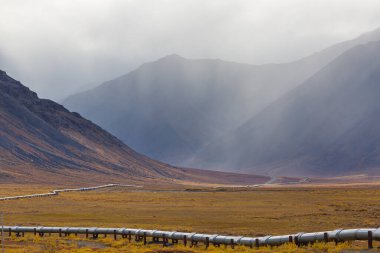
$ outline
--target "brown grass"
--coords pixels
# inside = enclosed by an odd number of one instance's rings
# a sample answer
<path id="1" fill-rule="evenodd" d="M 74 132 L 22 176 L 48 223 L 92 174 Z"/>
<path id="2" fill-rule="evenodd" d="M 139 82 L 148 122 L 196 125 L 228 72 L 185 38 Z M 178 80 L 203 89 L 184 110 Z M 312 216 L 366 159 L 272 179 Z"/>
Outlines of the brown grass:
<path id="1" fill-rule="evenodd" d="M 98 191 L 86 192 L 64 193 L 56 197 L 29 199 L 1 202 L 0 211 L 6 212 L 6 223 L 22 225 L 83 226 L 131 227 L 140 228 L 157 228 L 169 230 L 251 235 L 294 233 L 292 232 L 320 231 L 339 228 L 360 227 L 380 227 L 380 221 L 380 188 L 350 188 L 296 189 L 288 188 L 262 189 L 250 191 L 174 192 L 131 192 L 126 189 L 106 189 Z M 5 192 L 19 194 L 14 187 L 9 186 L 0 189 L 1 195 Z M 34 186 L 31 190 L 26 189 L 22 190 L 29 193 L 35 190 Z M 41 192 L 49 191 L 44 188 Z"/>
<path id="2" fill-rule="evenodd" d="M 228 190 L 194 191 L 174 191 L 132 192 L 125 188 L 121 189 L 107 189 L 89 192 L 64 193 L 56 197 L 18 200 L 12 201 L 0 202 L 0 211 L 5 212 L 5 220 L 7 225 L 73 226 L 121 227 L 201 232 L 208 233 L 244 235 L 248 236 L 285 234 L 299 232 L 323 231 L 341 228 L 364 227 L 380 227 L 380 187 L 320 188 L 312 188 L 270 188 L 245 191 Z M 0 195 L 19 195 L 18 186 L 6 185 L 0 185 Z M 36 190 L 35 186 L 23 188 L 23 193 L 31 193 Z M 36 192 L 44 192 L 50 189 L 42 189 Z"/>
<path id="3" fill-rule="evenodd" d="M 230 253 L 269 253 L 282 252 L 291 253 L 322 252 L 340 252 L 345 249 L 356 250 L 354 252 L 365 247 L 363 244 L 342 243 L 336 246 L 334 243 L 318 243 L 301 247 L 297 247 L 293 244 L 287 244 L 277 247 L 260 247 L 259 249 L 240 246 L 235 246 L 235 250 L 225 246 L 217 247 L 211 246 L 206 250 L 204 245 L 200 244 L 191 248 L 188 246 L 186 247 L 180 244 L 163 248 L 162 245 L 154 244 L 142 245 L 144 244 L 134 242 L 130 243 L 124 239 L 114 240 L 110 238 L 100 238 L 95 241 L 81 237 L 76 237 L 72 236 L 63 238 L 59 238 L 55 236 L 48 236 L 41 238 L 37 236 L 28 235 L 23 238 L 12 237 L 6 239 L 6 252 L 19 253 L 49 253 L 60 252 L 65 253 L 72 252 L 83 253 L 98 252 L 109 253 L 124 252 L 147 253 L 199 253 L 197 252 L 219 253 L 223 252 Z"/>

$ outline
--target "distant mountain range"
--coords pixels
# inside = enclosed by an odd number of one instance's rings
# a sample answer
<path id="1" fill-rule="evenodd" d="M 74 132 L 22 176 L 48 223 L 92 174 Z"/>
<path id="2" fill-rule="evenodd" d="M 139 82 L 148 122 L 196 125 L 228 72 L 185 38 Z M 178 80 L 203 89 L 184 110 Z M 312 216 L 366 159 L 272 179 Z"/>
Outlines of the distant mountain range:
<path id="1" fill-rule="evenodd" d="M 233 168 L 249 172 L 294 175 L 323 175 L 328 176 L 340 174 L 367 173 L 380 172 L 380 105 L 379 101 L 380 89 L 380 41 L 358 46 L 344 53 L 298 87 L 285 95 L 236 130 L 208 146 L 194 158 L 193 163 L 204 167 L 223 168 Z"/>
<path id="2" fill-rule="evenodd" d="M 328 162 L 323 158 L 319 157 L 311 147 L 326 148 L 319 145 L 319 138 L 332 138 L 333 133 L 328 137 L 318 132 L 319 127 L 329 127 L 328 123 L 324 126 L 312 124 L 323 124 L 311 114 L 307 132 L 290 142 L 292 135 L 286 136 L 287 132 L 304 130 L 302 118 L 298 118 L 299 111 L 294 115 L 284 111 L 279 114 L 272 106 L 285 107 L 285 100 L 300 88 L 308 86 L 311 79 L 320 76 L 340 57 L 346 57 L 344 53 L 360 45 L 380 40 L 380 29 L 351 40 L 340 43 L 310 56 L 291 63 L 281 64 L 271 64 L 259 66 L 214 60 L 189 60 L 176 55 L 167 56 L 155 62 L 147 63 L 126 75 L 107 82 L 94 89 L 67 98 L 63 104 L 71 110 L 79 112 L 109 131 L 136 150 L 153 158 L 176 165 L 236 171 L 260 172 L 273 174 L 292 175 L 299 173 L 306 175 L 324 175 L 326 168 L 337 167 L 330 174 L 339 174 L 362 169 L 351 163 L 343 163 L 345 157 L 349 152 L 338 154 Z M 318 82 L 315 86 L 333 85 L 332 80 L 339 80 L 345 72 L 360 71 L 367 68 L 366 64 L 355 69 L 351 64 L 350 69 L 342 67 L 324 83 Z M 310 150 L 300 153 L 303 158 L 295 158 L 297 151 L 303 150 L 306 144 L 310 144 Z M 291 97 L 302 100 L 308 97 L 302 93 Z M 277 125 L 287 119 L 293 123 L 286 121 L 292 127 Z M 257 125 L 263 126 L 263 132 L 256 132 Z M 329 151 L 328 156 L 334 156 L 334 151 Z M 299 103 L 300 111 L 305 105 Z M 312 158 L 306 158 L 309 151 Z M 310 162 L 301 163 L 304 158 Z M 264 117 L 267 113 L 271 120 Z M 326 109 L 321 103 L 321 109 Z"/>
<path id="3" fill-rule="evenodd" d="M 107 182 L 155 182 L 170 183 L 184 181 L 218 183 L 224 182 L 249 184 L 268 181 L 268 178 L 262 177 L 177 168 L 151 159 L 134 151 L 118 139 L 90 121 L 83 118 L 78 114 L 70 112 L 62 106 L 52 101 L 38 98 L 37 94 L 31 91 L 19 82 L 8 76 L 5 72 L 0 70 L 0 182 L 29 182 L 52 184 L 63 184 Z"/>

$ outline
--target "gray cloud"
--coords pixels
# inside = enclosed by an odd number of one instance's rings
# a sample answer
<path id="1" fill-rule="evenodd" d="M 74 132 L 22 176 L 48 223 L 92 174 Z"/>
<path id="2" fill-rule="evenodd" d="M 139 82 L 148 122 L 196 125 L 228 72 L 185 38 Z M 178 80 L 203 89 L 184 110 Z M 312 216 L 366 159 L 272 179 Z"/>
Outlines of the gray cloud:
<path id="1" fill-rule="evenodd" d="M 296 0 L 208 0 L 132 0 L 41 0 L 37 1 L 19 0 L 0 0 L 0 67 L 35 90 L 43 97 L 59 99 L 90 83 L 98 83 L 126 73 L 143 63 L 169 54 L 176 53 L 191 58 L 220 58 L 226 60 L 256 64 L 291 61 L 322 49 L 334 43 L 353 38 L 364 32 L 377 28 L 380 24 L 380 4 L 378 0 L 318 0 L 314 1 Z"/>

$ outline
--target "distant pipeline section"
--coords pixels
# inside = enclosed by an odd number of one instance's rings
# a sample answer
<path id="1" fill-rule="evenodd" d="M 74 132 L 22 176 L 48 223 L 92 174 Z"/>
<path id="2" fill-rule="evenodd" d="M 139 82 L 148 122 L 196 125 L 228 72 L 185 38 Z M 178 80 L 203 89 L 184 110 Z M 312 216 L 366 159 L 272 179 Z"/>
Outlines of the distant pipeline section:
<path id="1" fill-rule="evenodd" d="M 34 198 L 43 197 L 56 196 L 60 193 L 65 192 L 84 191 L 99 190 L 97 189 L 116 187 L 143 187 L 141 186 L 134 185 L 114 184 L 105 184 L 107 185 L 103 185 L 92 187 L 76 188 L 62 189 L 54 190 L 48 193 L 35 194 L 25 195 L 16 196 L 4 197 L 0 198 L 0 201 L 13 200 L 29 198 Z"/>
<path id="2" fill-rule="evenodd" d="M 126 238 L 131 242 L 133 236 L 135 241 L 147 244 L 149 239 L 154 243 L 161 243 L 165 246 L 178 243 L 182 241 L 185 246 L 189 245 L 192 246 L 202 242 L 207 249 L 211 243 L 216 246 L 224 245 L 233 247 L 239 245 L 251 247 L 272 246 L 278 246 L 287 243 L 294 243 L 299 246 L 317 242 L 329 242 L 334 241 L 337 245 L 339 242 L 354 241 L 368 241 L 368 248 L 373 248 L 373 241 L 380 241 L 380 228 L 341 229 L 331 231 L 307 233 L 301 233 L 278 236 L 251 237 L 237 236 L 230 236 L 214 234 L 206 234 L 182 232 L 123 228 L 107 228 L 85 227 L 35 227 L 13 226 L 4 226 L 1 233 L 6 233 L 10 236 L 14 233 L 18 236 L 24 236 L 25 233 L 33 233 L 42 237 L 46 234 L 57 234 L 61 237 L 73 234 L 77 235 L 79 234 L 96 239 L 100 235 L 108 236 L 107 235 L 113 236 L 115 240 L 119 237 Z"/>

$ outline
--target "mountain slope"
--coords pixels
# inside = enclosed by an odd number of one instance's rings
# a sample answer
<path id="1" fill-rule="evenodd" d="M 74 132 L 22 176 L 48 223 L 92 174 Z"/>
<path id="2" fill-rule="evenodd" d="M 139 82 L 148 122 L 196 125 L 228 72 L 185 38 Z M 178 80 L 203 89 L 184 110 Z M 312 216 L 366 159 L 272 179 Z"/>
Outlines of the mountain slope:
<path id="1" fill-rule="evenodd" d="M 251 105 L 266 103 L 258 99 L 252 99 L 252 95 L 258 94 L 263 87 L 261 83 L 277 82 L 284 75 L 276 72 L 277 66 L 258 67 L 242 64 L 225 62 L 218 60 L 188 60 L 176 55 L 172 55 L 151 63 L 145 64 L 135 71 L 105 84 L 91 91 L 67 99 L 64 103 L 69 109 L 79 112 L 110 131 L 136 150 L 155 158 L 170 162 L 179 163 L 209 142 L 227 131 L 236 127 L 246 120 L 258 106 Z M 272 93 L 268 90 L 260 93 Z M 261 85 L 250 85 L 256 83 Z"/>
<path id="2" fill-rule="evenodd" d="M 192 163 L 206 167 L 230 169 L 234 168 L 238 170 L 273 174 L 292 175 L 340 175 L 350 173 L 375 172 L 379 174 L 380 160 L 380 117 L 380 104 L 378 99 L 380 92 L 380 42 L 373 42 L 365 45 L 358 46 L 346 52 L 301 85 L 281 98 L 231 134 L 210 145 L 195 158 Z"/>
<path id="3" fill-rule="evenodd" d="M 49 100 L 39 99 L 37 95 L 17 81 L 7 76 L 5 72 L 0 71 L 0 182 L 17 182 L 61 183 L 89 182 L 152 181 L 164 181 L 183 180 L 203 182 L 217 182 L 219 175 L 222 179 L 218 182 L 227 182 L 225 173 L 218 173 L 208 176 L 209 172 L 177 168 L 156 161 L 135 152 L 115 137 L 91 122 L 83 118 L 78 113 L 71 113 L 62 106 Z M 229 174 L 232 178 L 231 183 L 244 182 L 244 176 Z M 266 177 L 259 177 L 249 176 L 251 182 L 266 181 Z"/>
<path id="4" fill-rule="evenodd" d="M 157 61 L 146 64 L 124 76 L 107 82 L 92 90 L 72 96 L 64 101 L 64 105 L 71 110 L 79 112 L 83 115 L 106 129 L 139 152 L 159 160 L 179 165 L 183 165 L 205 146 L 241 125 L 284 94 L 304 81 L 346 50 L 356 45 L 370 41 L 380 39 L 380 29 L 364 35 L 354 40 L 341 43 L 309 57 L 287 64 L 271 64 L 259 66 L 226 62 L 219 60 L 189 60 L 176 55 L 168 56 Z"/>

